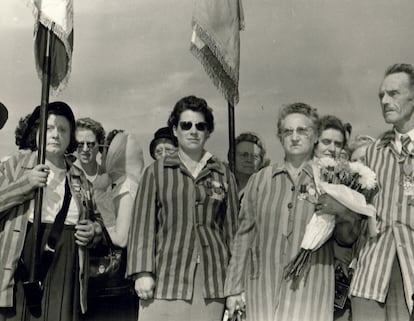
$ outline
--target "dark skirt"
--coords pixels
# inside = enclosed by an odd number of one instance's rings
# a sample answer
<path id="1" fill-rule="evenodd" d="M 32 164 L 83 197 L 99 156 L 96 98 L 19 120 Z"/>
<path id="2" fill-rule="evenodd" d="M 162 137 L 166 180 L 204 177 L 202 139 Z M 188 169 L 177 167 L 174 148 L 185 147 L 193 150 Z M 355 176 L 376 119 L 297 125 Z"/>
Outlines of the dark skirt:
<path id="1" fill-rule="evenodd" d="M 52 263 L 47 272 L 44 282 L 44 287 L 40 315 L 36 317 L 32 316 L 25 304 L 22 280 L 20 273 L 16 273 L 15 278 L 15 302 L 13 308 L 3 308 L 0 312 L 0 320 L 27 321 L 77 321 L 80 317 L 79 290 L 79 267 L 77 249 L 74 235 L 75 231 L 74 226 L 65 226 L 56 248 Z M 34 247 L 32 240 L 33 229 L 31 224 L 29 224 L 22 256 L 23 260 L 28 271 L 30 270 L 30 257 Z M 42 238 L 42 250 L 51 230 L 51 224 L 42 224 L 41 232 Z"/>

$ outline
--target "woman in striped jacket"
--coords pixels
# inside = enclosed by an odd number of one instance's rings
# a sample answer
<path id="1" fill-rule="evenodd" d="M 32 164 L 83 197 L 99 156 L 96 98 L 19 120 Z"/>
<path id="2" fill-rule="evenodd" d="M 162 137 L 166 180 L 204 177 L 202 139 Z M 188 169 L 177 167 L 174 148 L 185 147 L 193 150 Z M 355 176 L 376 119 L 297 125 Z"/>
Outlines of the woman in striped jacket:
<path id="1" fill-rule="evenodd" d="M 141 179 L 135 204 L 135 214 L 132 221 L 128 246 L 128 263 L 127 272 L 135 281 L 135 290 L 140 298 L 139 320 L 220 320 L 224 309 L 224 288 L 225 271 L 230 255 L 229 249 L 237 226 L 238 201 L 235 179 L 229 168 L 210 153 L 204 150 L 204 145 L 214 128 L 214 120 L 212 112 L 205 100 L 194 96 L 188 96 L 178 101 L 171 114 L 168 123 L 178 140 L 178 153 L 157 160 L 146 169 Z"/>
<path id="2" fill-rule="evenodd" d="M 64 321 L 77 320 L 82 312 L 86 312 L 86 295 L 88 279 L 87 261 L 88 255 L 88 246 L 101 240 L 101 217 L 94 212 L 91 187 L 81 170 L 72 165 L 71 159 L 64 154 L 74 152 L 76 145 L 74 133 L 75 129 L 75 122 L 73 114 L 69 106 L 62 102 L 49 103 L 48 110 L 46 141 L 46 161 L 44 165 L 37 165 L 37 153 L 33 151 L 20 152 L 3 163 L 0 168 L 0 320 L 17 320 Z M 32 237 L 33 233 L 34 191 L 39 188 L 43 188 L 43 196 L 40 231 L 41 257 L 47 257 L 50 263 L 45 265 L 42 259 L 39 271 L 44 276 L 38 278 L 42 283 L 43 293 L 39 307 L 28 309 L 27 300 L 23 293 L 23 282 L 27 281 L 27 275 L 31 262 L 30 258 L 35 246 Z M 29 131 L 38 129 L 40 110 L 38 106 L 28 120 L 27 131 L 24 138 L 33 137 Z M 55 228 L 54 221 L 60 221 L 61 230 Z"/>

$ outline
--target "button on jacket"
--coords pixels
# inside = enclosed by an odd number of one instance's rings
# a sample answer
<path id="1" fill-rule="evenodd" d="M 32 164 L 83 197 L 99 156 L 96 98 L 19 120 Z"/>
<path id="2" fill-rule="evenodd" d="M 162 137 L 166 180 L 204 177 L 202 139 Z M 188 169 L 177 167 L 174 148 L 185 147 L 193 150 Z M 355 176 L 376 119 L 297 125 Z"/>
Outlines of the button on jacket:
<path id="1" fill-rule="evenodd" d="M 238 209 L 237 189 L 234 177 L 227 166 L 214 157 L 210 158 L 195 180 L 176 155 L 161 159 L 150 165 L 145 171 L 141 179 L 137 197 L 128 246 L 128 263 L 127 274 L 134 276 L 141 272 L 150 272 L 154 275 L 156 282 L 154 297 L 158 299 L 174 299 L 191 300 L 193 291 L 193 283 L 196 266 L 198 259 L 204 266 L 204 298 L 223 298 L 225 272 L 230 256 L 229 250 L 236 228 Z"/>

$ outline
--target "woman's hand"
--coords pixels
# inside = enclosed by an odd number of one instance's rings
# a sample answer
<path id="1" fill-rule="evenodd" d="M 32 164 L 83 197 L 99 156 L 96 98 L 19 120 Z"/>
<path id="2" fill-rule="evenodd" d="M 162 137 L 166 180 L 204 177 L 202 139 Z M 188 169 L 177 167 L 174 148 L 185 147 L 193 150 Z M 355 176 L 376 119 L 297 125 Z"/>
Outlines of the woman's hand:
<path id="1" fill-rule="evenodd" d="M 245 296 L 244 292 L 241 293 L 236 295 L 228 296 L 226 299 L 226 307 L 227 319 L 232 320 L 234 313 L 239 313 L 243 314 L 245 311 L 246 307 Z M 239 318 L 240 317 L 236 318 L 239 319 Z"/>
<path id="2" fill-rule="evenodd" d="M 151 273 L 147 272 L 142 272 L 140 273 L 139 273 L 137 278 L 135 281 L 135 291 L 139 298 L 143 300 L 153 299 L 155 285 L 155 281 Z"/>
<path id="3" fill-rule="evenodd" d="M 91 220 L 80 220 L 76 226 L 75 227 L 76 233 L 75 231 L 76 244 L 80 246 L 86 246 L 91 243 L 95 236 L 96 232 L 96 222 L 92 222 Z"/>
<path id="4" fill-rule="evenodd" d="M 31 189 L 35 189 L 41 187 L 45 187 L 47 184 L 47 179 L 49 174 L 49 170 L 50 170 L 48 166 L 43 164 L 38 164 L 40 165 L 37 165 L 31 170 L 26 173 Z"/>

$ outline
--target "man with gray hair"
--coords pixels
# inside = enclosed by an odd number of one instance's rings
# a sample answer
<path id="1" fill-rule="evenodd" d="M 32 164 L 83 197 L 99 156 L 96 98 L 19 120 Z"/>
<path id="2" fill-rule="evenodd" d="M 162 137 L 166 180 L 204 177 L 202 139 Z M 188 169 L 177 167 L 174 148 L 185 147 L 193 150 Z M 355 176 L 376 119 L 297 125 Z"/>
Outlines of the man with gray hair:
<path id="1" fill-rule="evenodd" d="M 361 245 L 350 291 L 351 294 L 353 321 L 385 320 L 392 321 L 409 320 L 413 306 L 412 297 L 414 290 L 414 145 L 414 67 L 409 64 L 394 64 L 387 69 L 379 90 L 379 97 L 384 119 L 387 124 L 391 124 L 392 128 L 384 134 L 368 147 L 366 154 L 366 164 L 375 171 L 380 189 L 375 200 L 375 204 L 377 211 L 377 225 L 378 233 L 376 237 L 368 238 Z"/>

